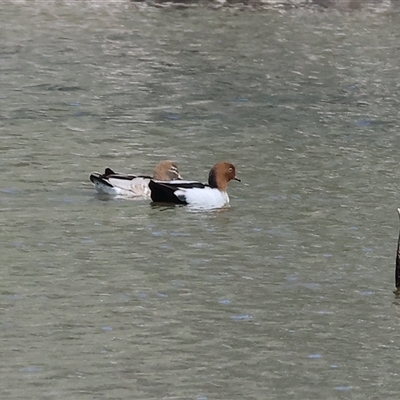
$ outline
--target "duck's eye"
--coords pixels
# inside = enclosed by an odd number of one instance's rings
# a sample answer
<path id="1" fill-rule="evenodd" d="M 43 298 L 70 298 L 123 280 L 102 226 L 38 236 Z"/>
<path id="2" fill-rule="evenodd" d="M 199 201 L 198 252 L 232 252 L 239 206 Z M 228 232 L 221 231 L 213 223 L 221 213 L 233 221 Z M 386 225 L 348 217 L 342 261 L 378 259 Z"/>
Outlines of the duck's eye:
<path id="1" fill-rule="evenodd" d="M 232 172 L 233 170 L 233 168 L 231 166 L 229 169 L 229 172 Z"/>

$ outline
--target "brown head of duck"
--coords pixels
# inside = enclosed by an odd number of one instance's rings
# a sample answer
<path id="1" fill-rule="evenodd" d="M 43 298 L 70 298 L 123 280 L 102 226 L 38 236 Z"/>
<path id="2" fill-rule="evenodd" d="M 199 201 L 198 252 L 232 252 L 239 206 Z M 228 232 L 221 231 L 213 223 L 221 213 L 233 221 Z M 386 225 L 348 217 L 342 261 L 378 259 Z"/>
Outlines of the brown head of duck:
<path id="1" fill-rule="evenodd" d="M 226 162 L 219 162 L 213 166 L 209 173 L 208 183 L 211 187 L 216 188 L 220 190 L 226 192 L 228 184 L 231 180 L 236 180 L 240 182 L 241 180 L 236 176 L 236 172 L 235 167 L 233 164 Z"/>
<path id="2" fill-rule="evenodd" d="M 168 160 L 164 160 L 166 161 L 162 161 L 155 167 L 153 175 L 153 179 L 163 181 L 181 180 L 182 178 L 179 172 L 177 164 L 175 162 Z"/>

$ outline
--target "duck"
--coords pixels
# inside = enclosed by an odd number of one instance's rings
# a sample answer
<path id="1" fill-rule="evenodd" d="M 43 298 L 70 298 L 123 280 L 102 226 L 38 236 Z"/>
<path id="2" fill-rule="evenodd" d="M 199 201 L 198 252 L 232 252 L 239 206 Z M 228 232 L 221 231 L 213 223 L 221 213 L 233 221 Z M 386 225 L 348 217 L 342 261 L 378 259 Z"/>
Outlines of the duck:
<path id="1" fill-rule="evenodd" d="M 150 179 L 149 186 L 151 192 L 150 197 L 154 203 L 168 203 L 186 205 L 194 208 L 211 209 L 224 207 L 229 204 L 229 197 L 227 191 L 228 183 L 232 180 L 241 181 L 236 175 L 235 166 L 228 162 L 218 162 L 210 170 L 207 184 L 195 181 L 163 182 Z"/>
<path id="2" fill-rule="evenodd" d="M 106 168 L 103 174 L 95 172 L 90 175 L 90 179 L 98 193 L 128 198 L 145 199 L 150 200 L 150 193 L 149 184 L 150 180 L 161 181 L 167 181 L 172 182 L 176 180 L 182 180 L 177 164 L 175 162 L 168 160 L 164 160 L 157 164 L 153 172 L 153 176 L 141 175 L 128 175 L 115 172 L 110 168 Z"/>

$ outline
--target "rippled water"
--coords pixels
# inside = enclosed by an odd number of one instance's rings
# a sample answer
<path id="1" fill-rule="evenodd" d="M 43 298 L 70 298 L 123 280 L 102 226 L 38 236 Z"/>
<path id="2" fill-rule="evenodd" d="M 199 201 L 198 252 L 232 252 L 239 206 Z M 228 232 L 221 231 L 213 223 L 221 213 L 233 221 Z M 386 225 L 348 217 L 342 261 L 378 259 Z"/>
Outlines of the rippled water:
<path id="1" fill-rule="evenodd" d="M 399 204 L 399 16 L 394 8 L 383 12 L 301 10 L 262 12 L 196 9 L 190 10 L 163 9 L 93 3 L 84 7 L 51 1 L 44 3 L 3 3 L 0 18 L 0 83 L 1 170 L 0 201 L 2 233 L 1 249 L 1 398 L 158 399 L 393 399 L 398 397 L 400 303 L 394 297 L 394 262 L 399 224 L 396 209 Z M 99 199 L 88 178 L 90 173 L 108 166 L 118 171 L 149 173 L 160 158 L 176 159 L 185 178 L 205 180 L 210 166 L 220 159 L 235 163 L 243 183 L 230 183 L 231 208 L 212 212 L 193 212 L 183 207 L 157 207 L 145 202 Z"/>

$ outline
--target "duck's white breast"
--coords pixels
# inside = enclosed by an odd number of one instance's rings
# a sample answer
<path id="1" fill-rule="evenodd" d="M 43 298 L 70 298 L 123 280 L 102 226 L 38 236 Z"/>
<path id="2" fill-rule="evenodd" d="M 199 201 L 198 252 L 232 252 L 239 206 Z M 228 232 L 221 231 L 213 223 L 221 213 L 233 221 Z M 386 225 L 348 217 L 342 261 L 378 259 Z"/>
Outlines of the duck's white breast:
<path id="1" fill-rule="evenodd" d="M 223 192 L 215 188 L 207 187 L 203 188 L 195 188 L 185 189 L 183 188 L 176 191 L 175 194 L 179 197 L 184 197 L 189 206 L 197 208 L 219 208 L 229 203 L 229 198 L 227 192 Z"/>

